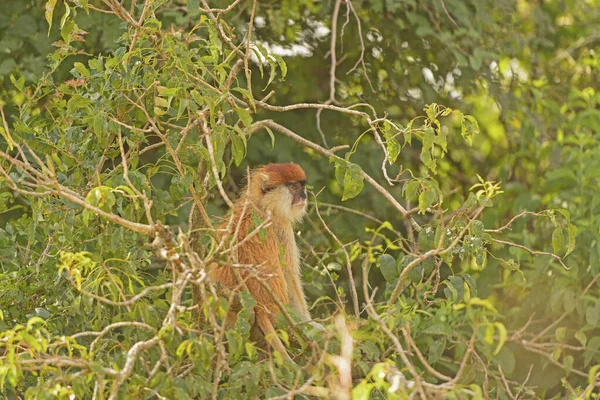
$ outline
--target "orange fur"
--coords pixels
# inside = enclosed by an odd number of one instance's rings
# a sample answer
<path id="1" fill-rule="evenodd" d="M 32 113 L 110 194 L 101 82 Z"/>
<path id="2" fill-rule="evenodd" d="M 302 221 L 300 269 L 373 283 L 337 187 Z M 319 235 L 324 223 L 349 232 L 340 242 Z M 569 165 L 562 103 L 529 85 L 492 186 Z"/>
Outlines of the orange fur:
<path id="1" fill-rule="evenodd" d="M 304 172 L 301 167 L 294 163 L 289 163 L 285 164 L 268 164 L 261 169 L 268 175 L 271 182 L 276 185 L 279 185 L 287 182 L 304 181 L 306 180 L 306 176 Z"/>
<path id="2" fill-rule="evenodd" d="M 286 355 L 285 349 L 277 337 L 273 337 L 274 332 L 273 323 L 279 310 L 269 291 L 259 282 L 260 278 L 269 285 L 274 296 L 284 305 L 291 305 L 299 314 L 303 320 L 310 320 L 310 316 L 302 287 L 300 272 L 300 258 L 293 231 L 294 225 L 302 219 L 306 212 L 306 203 L 292 205 L 293 195 L 284 184 L 307 180 L 304 172 L 297 164 L 272 164 L 256 169 L 250 174 L 247 187 L 243 190 L 241 198 L 235 203 L 232 212 L 232 223 L 227 219 L 222 228 L 229 226 L 228 233 L 231 237 L 237 230 L 238 236 L 231 245 L 242 242 L 247 235 L 255 229 L 252 217 L 253 212 L 264 220 L 270 216 L 272 224 L 265 229 L 265 234 L 262 241 L 260 235 L 254 235 L 237 248 L 237 263 L 241 264 L 264 265 L 255 269 L 258 273 L 258 278 L 250 271 L 244 268 L 238 268 L 239 273 L 246 283 L 246 287 L 256 300 L 255 321 L 263 333 L 277 350 Z M 224 265 L 219 267 L 212 267 L 209 272 L 209 277 L 231 289 L 240 288 L 232 266 Z M 236 316 L 230 316 L 234 321 Z"/>

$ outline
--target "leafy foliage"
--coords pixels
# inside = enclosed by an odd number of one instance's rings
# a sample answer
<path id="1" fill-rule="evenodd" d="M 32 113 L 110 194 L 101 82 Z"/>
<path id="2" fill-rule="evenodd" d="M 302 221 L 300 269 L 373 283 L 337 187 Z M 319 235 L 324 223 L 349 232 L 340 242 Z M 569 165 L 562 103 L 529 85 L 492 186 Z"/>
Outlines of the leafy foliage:
<path id="1" fill-rule="evenodd" d="M 2 120 L 0 131 L 0 391 L 6 398 L 238 398 L 337 397 L 344 398 L 592 398 L 599 384 L 600 269 L 600 152 L 600 62 L 594 49 L 600 8 L 593 2 L 385 1 L 156 1 L 12 1 L 0 11 L 0 100 Z M 292 160 L 304 166 L 314 193 L 308 219 L 297 238 L 304 255 L 304 279 L 312 315 L 326 330 L 299 321 L 292 309 L 282 310 L 277 330 L 295 362 L 266 350 L 253 337 L 254 300 L 246 291 L 224 296 L 204 272 L 212 264 L 233 262 L 235 241 L 217 240 L 217 227 L 249 166 Z M 239 313 L 234 329 L 222 328 L 229 309 Z M 260 238 L 265 221 L 255 218 L 253 226 Z"/>

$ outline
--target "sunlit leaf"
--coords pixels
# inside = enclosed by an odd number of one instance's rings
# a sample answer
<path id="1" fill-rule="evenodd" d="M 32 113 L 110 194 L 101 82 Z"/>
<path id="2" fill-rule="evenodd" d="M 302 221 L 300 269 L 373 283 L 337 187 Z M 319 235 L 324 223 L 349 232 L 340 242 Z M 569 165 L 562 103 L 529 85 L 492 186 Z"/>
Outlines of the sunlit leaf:
<path id="1" fill-rule="evenodd" d="M 552 245 L 554 253 L 558 253 L 565 245 L 565 240 L 563 232 L 561 227 L 556 227 L 558 228 L 555 228 L 552 234 Z"/>
<path id="2" fill-rule="evenodd" d="M 52 26 L 53 13 L 57 0 L 47 0 L 44 7 L 45 11 L 45 17 L 48 24 L 49 25 L 48 30 L 48 36 L 50 35 L 50 31 Z"/>

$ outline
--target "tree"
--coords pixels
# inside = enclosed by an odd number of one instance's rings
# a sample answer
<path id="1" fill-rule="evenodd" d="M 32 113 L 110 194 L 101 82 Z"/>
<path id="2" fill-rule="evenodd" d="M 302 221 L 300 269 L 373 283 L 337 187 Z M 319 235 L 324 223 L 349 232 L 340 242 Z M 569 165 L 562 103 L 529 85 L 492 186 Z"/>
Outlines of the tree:
<path id="1" fill-rule="evenodd" d="M 48 1 L 12 2 L 0 20 L 11 57 L 0 58 L 2 121 L 0 145 L 0 387 L 7 398 L 148 398 L 330 397 L 349 398 L 452 398 L 591 397 L 598 382 L 600 308 L 598 298 L 598 138 L 598 55 L 589 47 L 599 39 L 594 24 L 600 11 L 592 3 L 420 1 L 253 2 L 249 1 Z M 292 310 L 283 310 L 278 329 L 296 363 L 288 362 L 249 341 L 254 301 L 246 292 L 224 297 L 204 273 L 209 264 L 229 261 L 228 247 L 215 241 L 215 227 L 226 212 L 248 168 L 267 161 L 298 161 L 306 170 L 313 190 L 309 218 L 298 239 L 305 254 L 305 280 L 314 318 L 326 325 L 325 333 L 300 323 Z M 235 305 L 240 314 L 234 330 L 223 329 L 224 314 Z"/>

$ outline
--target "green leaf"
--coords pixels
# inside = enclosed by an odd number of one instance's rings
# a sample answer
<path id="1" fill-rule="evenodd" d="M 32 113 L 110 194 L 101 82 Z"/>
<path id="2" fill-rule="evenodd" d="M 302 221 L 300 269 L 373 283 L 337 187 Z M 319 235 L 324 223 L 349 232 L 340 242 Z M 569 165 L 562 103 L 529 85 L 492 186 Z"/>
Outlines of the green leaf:
<path id="1" fill-rule="evenodd" d="M 70 37 L 71 33 L 75 27 L 76 26 L 74 22 L 72 20 L 68 20 L 61 29 L 61 35 L 65 42 L 70 42 Z"/>
<path id="2" fill-rule="evenodd" d="M 41 307 L 36 307 L 35 309 L 35 313 L 40 317 L 44 319 L 47 319 L 51 314 L 49 311 Z"/>
<path id="3" fill-rule="evenodd" d="M 363 177 L 361 173 L 362 169 L 358 165 L 353 163 L 349 163 L 349 165 L 345 172 L 343 184 L 344 189 L 343 193 L 342 200 L 343 201 L 356 197 L 362 190 L 364 186 Z"/>
<path id="4" fill-rule="evenodd" d="M 478 201 L 476 195 L 472 192 L 470 192 L 467 199 L 465 203 L 465 208 L 468 209 L 466 210 L 471 209 L 478 205 Z"/>
<path id="5" fill-rule="evenodd" d="M 436 340 L 432 341 L 428 348 L 427 355 L 427 359 L 431 365 L 432 364 L 436 363 L 442 356 L 447 344 L 447 341 L 445 337 L 443 337 Z"/>
<path id="6" fill-rule="evenodd" d="M 245 133 L 236 125 L 233 128 L 234 130 L 237 134 L 237 136 L 241 141 L 243 148 L 243 157 L 245 157 L 247 153 L 247 138 Z"/>
<path id="7" fill-rule="evenodd" d="M 389 156 L 389 160 L 390 165 L 394 163 L 397 159 L 398 155 L 400 154 L 401 148 L 400 144 L 394 137 L 392 130 L 392 126 L 386 122 L 382 130 L 384 137 L 386 141 L 386 146 Z"/>
<path id="8" fill-rule="evenodd" d="M 106 59 L 105 66 L 106 70 L 112 70 L 118 64 L 119 60 L 115 57 L 110 57 Z"/>
<path id="9" fill-rule="evenodd" d="M 86 67 L 85 66 L 85 65 L 80 62 L 75 62 L 74 65 L 75 70 L 82 76 L 85 77 L 90 77 L 90 73 Z"/>
<path id="10" fill-rule="evenodd" d="M 575 333 L 575 338 L 580 342 L 582 346 L 585 346 L 587 342 L 587 337 L 585 333 L 581 330 L 580 330 Z"/>
<path id="11" fill-rule="evenodd" d="M 259 42 L 253 42 L 253 43 L 256 47 L 251 48 L 256 55 L 258 61 L 257 62 L 259 69 L 261 77 L 262 79 L 264 76 L 264 72 L 263 65 L 264 61 L 266 61 L 269 56 L 269 54 L 265 47 Z"/>
<path id="12" fill-rule="evenodd" d="M 362 341 L 359 346 L 359 347 L 365 354 L 368 358 L 369 359 L 376 359 L 380 358 L 381 352 L 378 346 L 373 342 L 369 340 L 365 340 L 367 341 Z"/>
<path id="13" fill-rule="evenodd" d="M 423 332 L 423 333 L 435 335 L 440 335 L 451 336 L 452 334 L 452 330 L 450 326 L 446 324 L 438 323 L 435 324 L 430 326 L 426 328 Z"/>
<path id="14" fill-rule="evenodd" d="M 436 116 L 437 114 L 438 105 L 435 103 L 434 103 L 427 105 L 424 109 L 428 118 L 432 123 L 432 125 L 435 125 L 438 129 L 440 128 L 440 124 Z"/>
<path id="15" fill-rule="evenodd" d="M 591 385 L 593 385 L 596 379 L 596 374 L 597 376 L 599 369 L 600 371 L 600 364 L 596 365 L 595 365 L 591 368 L 590 369 L 588 373 L 588 383 Z"/>
<path id="16" fill-rule="evenodd" d="M 466 119 L 462 122 L 461 133 L 464 140 L 470 145 L 472 145 L 472 139 L 473 135 L 479 134 L 480 130 L 477 121 L 474 117 L 470 115 L 465 116 Z"/>
<path id="17" fill-rule="evenodd" d="M 273 81 L 276 75 L 276 66 L 272 55 L 269 55 L 266 59 L 270 66 L 269 73 L 269 78 L 268 82 L 263 90 L 267 88 Z"/>
<path id="18" fill-rule="evenodd" d="M 167 112 L 159 107 L 156 107 L 156 105 L 153 109 L 154 115 L 159 117 L 165 115 Z"/>
<path id="19" fill-rule="evenodd" d="M 452 275 L 444 282 L 447 287 L 453 295 L 452 300 L 458 302 L 462 302 L 464 295 L 464 285 L 463 280 L 458 276 Z"/>
<path id="20" fill-rule="evenodd" d="M 236 107 L 235 106 L 235 110 L 238 115 L 238 116 L 246 128 L 249 128 L 252 124 L 252 118 L 248 110 L 242 108 Z"/>
<path id="21" fill-rule="evenodd" d="M 477 289 L 475 280 L 472 275 L 466 274 L 462 274 L 461 276 L 467 285 L 472 296 L 477 296 Z"/>
<path id="22" fill-rule="evenodd" d="M 160 107 L 167 108 L 169 107 L 169 101 L 166 99 L 156 96 L 154 99 L 155 105 Z"/>
<path id="23" fill-rule="evenodd" d="M 508 333 L 506 330 L 506 328 L 502 322 L 494 322 L 494 326 L 498 332 L 498 344 L 497 344 L 493 354 L 498 356 L 498 354 L 506 342 L 506 340 L 508 337 Z"/>
<path id="24" fill-rule="evenodd" d="M 430 127 L 429 127 L 424 130 L 422 145 L 423 144 L 422 152 L 429 152 L 429 150 L 433 147 L 434 143 L 435 133 L 434 129 Z"/>
<path id="25" fill-rule="evenodd" d="M 380 269 L 382 274 L 387 282 L 391 283 L 398 279 L 400 272 L 397 267 L 397 263 L 393 256 L 387 254 L 383 254 L 377 258 L 377 265 Z"/>
<path id="26" fill-rule="evenodd" d="M 200 8 L 199 5 L 199 0 L 189 0 L 187 1 L 188 11 L 190 13 L 194 13 L 198 12 Z"/>
<path id="27" fill-rule="evenodd" d="M 441 155 L 443 156 L 447 150 L 447 139 L 445 134 L 444 133 L 440 133 L 434 136 L 434 143 L 441 147 L 442 150 Z"/>
<path id="28" fill-rule="evenodd" d="M 87 195 L 85 199 L 85 202 L 91 205 L 102 209 L 109 212 L 116 203 L 116 199 L 113 193 L 111 188 L 106 186 L 100 186 L 92 189 Z"/>
<path id="29" fill-rule="evenodd" d="M 444 293 L 446 297 L 449 301 L 456 302 L 458 298 L 458 293 L 455 287 L 453 286 L 448 282 L 446 282 L 447 287 L 444 289 Z"/>
<path id="30" fill-rule="evenodd" d="M 420 213 L 424 214 L 429 207 L 433 204 L 436 199 L 436 194 L 434 190 L 430 189 L 423 192 L 419 195 L 419 205 L 418 203 Z"/>
<path id="31" fill-rule="evenodd" d="M 4 127 L 1 127 L 0 125 L 0 134 L 6 141 L 8 145 L 9 150 L 13 151 L 14 144 L 9 135 L 8 132 L 5 131 Z"/>
<path id="32" fill-rule="evenodd" d="M 254 297 L 246 290 L 242 290 L 238 292 L 238 295 L 241 303 L 243 307 L 247 309 L 251 309 L 256 305 L 256 301 Z M 259 219 L 257 227 L 263 221 Z M 255 216 L 253 212 L 253 217 Z"/>
<path id="33" fill-rule="evenodd" d="M 89 99 L 85 98 L 82 96 L 77 94 L 77 95 L 72 96 L 67 103 L 67 109 L 69 112 L 73 112 L 79 109 L 86 108 L 89 104 L 90 103 Z"/>
<path id="34" fill-rule="evenodd" d="M 437 167 L 436 162 L 432 156 L 434 146 L 435 136 L 435 132 L 433 128 L 427 127 L 424 132 L 422 142 L 423 145 L 421 151 L 421 159 L 424 165 L 429 169 L 435 173 Z"/>
<path id="35" fill-rule="evenodd" d="M 600 321 L 600 316 L 596 307 L 595 307 L 590 306 L 586 307 L 586 323 L 592 327 L 596 327 L 598 324 L 599 319 Z"/>
<path id="36" fill-rule="evenodd" d="M 187 99 L 179 99 L 179 104 L 178 106 L 177 117 L 175 118 L 180 119 L 183 115 L 186 110 L 187 110 L 189 102 Z"/>
<path id="37" fill-rule="evenodd" d="M 157 91 L 160 97 L 169 97 L 176 96 L 179 89 L 177 88 L 170 88 L 163 86 L 157 86 Z"/>
<path id="38" fill-rule="evenodd" d="M 417 198 L 416 194 L 419 187 L 419 182 L 416 180 L 412 180 L 414 181 L 411 181 L 403 187 L 403 193 L 406 199 L 406 200 L 411 201 L 415 200 Z"/>
<path id="39" fill-rule="evenodd" d="M 571 217 L 570 216 L 570 212 L 568 210 L 564 209 L 560 208 L 562 209 L 555 209 L 555 211 L 556 211 L 563 215 L 567 222 L 569 222 Z"/>
<path id="40" fill-rule="evenodd" d="M 510 351 L 508 347 L 503 347 L 498 354 L 494 357 L 497 361 L 500 366 L 501 364 L 504 374 L 512 374 L 515 368 L 516 362 L 514 352 Z"/>
<path id="41" fill-rule="evenodd" d="M 235 362 L 241 357 L 245 350 L 245 347 L 241 346 L 243 340 L 240 334 L 234 330 L 232 328 L 226 332 L 227 341 L 229 349 L 230 362 Z"/>
<path id="42" fill-rule="evenodd" d="M 36 323 L 45 324 L 46 322 L 44 319 L 38 316 L 34 316 L 29 319 L 27 323 L 27 329 L 30 330 Z"/>
<path id="43" fill-rule="evenodd" d="M 568 355 L 563 358 L 563 366 L 565 370 L 566 374 L 568 374 L 573 370 L 574 358 L 573 356 L 569 355 Z"/>
<path id="44" fill-rule="evenodd" d="M 492 355 L 498 355 L 500 351 L 505 343 L 507 339 L 507 332 L 506 328 L 503 323 L 498 322 L 496 322 L 493 324 L 498 332 L 499 340 L 495 350 Z"/>
<path id="45" fill-rule="evenodd" d="M 343 187 L 345 174 L 347 169 L 347 163 L 344 161 L 334 157 L 329 158 L 330 163 L 334 163 L 335 167 L 335 178 L 339 185 Z"/>
<path id="46" fill-rule="evenodd" d="M 91 59 L 88 61 L 88 65 L 90 69 L 97 71 L 101 71 L 102 69 L 102 62 L 97 59 Z"/>
<path id="47" fill-rule="evenodd" d="M 486 299 L 482 299 L 478 297 L 474 297 L 470 299 L 469 304 L 470 305 L 476 305 L 484 307 L 492 311 L 497 313 L 497 311 L 493 305 L 490 301 Z"/>
<path id="48" fill-rule="evenodd" d="M 399 143 L 396 139 L 392 138 L 387 140 L 386 145 L 389 155 L 389 163 L 392 164 L 396 161 L 398 156 L 399 156 L 401 149 L 401 147 Z"/>
<path id="49" fill-rule="evenodd" d="M 564 310 L 570 313 L 575 309 L 576 305 L 576 296 L 575 292 L 571 289 L 567 289 L 564 294 L 563 299 Z"/>
<path id="50" fill-rule="evenodd" d="M 65 13 L 62 17 L 60 23 L 60 28 L 62 29 L 68 20 L 71 13 L 71 9 L 67 3 L 64 4 L 65 8 Z"/>
<path id="51" fill-rule="evenodd" d="M 206 102 L 205 100 L 197 90 L 191 90 L 190 93 L 191 96 L 194 101 L 198 106 L 202 106 Z"/>
<path id="52" fill-rule="evenodd" d="M 238 134 L 232 133 L 231 135 L 232 153 L 236 166 L 239 166 L 241 162 L 245 156 L 246 152 L 246 148 L 243 141 Z"/>
<path id="53" fill-rule="evenodd" d="M 575 248 L 576 243 L 577 227 L 574 225 L 569 223 L 567 227 L 567 250 L 564 257 L 565 257 L 571 253 Z"/>
<path id="54" fill-rule="evenodd" d="M 587 349 L 584 354 L 584 366 L 586 366 L 590 363 L 592 359 L 594 359 L 597 354 L 598 350 L 600 350 L 600 336 L 594 336 L 588 341 L 587 345 Z"/>
<path id="55" fill-rule="evenodd" d="M 257 352 L 256 348 L 252 343 L 246 342 L 245 345 L 245 352 L 247 356 L 251 359 L 254 359 L 255 355 L 256 357 Z"/>
<path id="56" fill-rule="evenodd" d="M 282 73 L 282 81 L 283 79 L 284 81 L 287 74 L 287 66 L 285 62 L 281 56 L 274 54 L 273 56 L 277 62 Z"/>
<path id="57" fill-rule="evenodd" d="M 351 394 L 351 400 L 369 400 L 371 397 L 371 391 L 375 388 L 375 384 L 367 383 L 366 381 L 362 381 L 353 388 Z"/>
<path id="58" fill-rule="evenodd" d="M 565 240 L 563 232 L 561 227 L 556 227 L 558 228 L 555 228 L 552 234 L 552 245 L 554 253 L 558 253 L 564 246 L 565 244 Z"/>
<path id="59" fill-rule="evenodd" d="M 48 0 L 45 5 L 44 10 L 45 8 L 45 14 L 46 22 L 47 20 L 49 26 L 48 31 L 48 36 L 50 35 L 50 31 L 52 26 L 53 13 L 57 0 Z"/>
<path id="60" fill-rule="evenodd" d="M 23 91 L 24 83 L 24 76 L 19 77 L 21 78 L 16 79 L 12 73 L 10 76 L 10 79 L 13 85 L 21 92 Z"/>
<path id="61" fill-rule="evenodd" d="M 560 327 L 555 330 L 555 336 L 557 341 L 561 343 L 563 343 L 565 339 L 566 335 L 566 328 L 564 327 Z"/>
<path id="62" fill-rule="evenodd" d="M 265 126 L 265 129 L 269 135 L 271 139 L 272 148 L 270 149 L 272 150 L 274 149 L 275 139 L 275 137 L 271 129 L 270 128 Z"/>
<path id="63" fill-rule="evenodd" d="M 88 365 L 91 371 L 93 372 L 98 376 L 104 376 L 105 372 L 104 367 L 103 369 L 102 364 L 96 361 L 90 361 Z"/>

